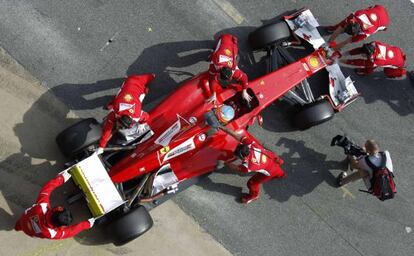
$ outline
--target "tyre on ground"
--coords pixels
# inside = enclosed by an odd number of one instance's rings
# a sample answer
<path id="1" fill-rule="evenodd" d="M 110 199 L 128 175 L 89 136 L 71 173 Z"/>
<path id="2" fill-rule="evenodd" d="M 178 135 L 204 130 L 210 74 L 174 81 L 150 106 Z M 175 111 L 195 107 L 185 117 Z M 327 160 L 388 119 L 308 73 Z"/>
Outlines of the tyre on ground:
<path id="1" fill-rule="evenodd" d="M 306 105 L 301 107 L 300 109 L 293 118 L 293 124 L 300 129 L 304 130 L 327 121 L 333 118 L 335 113 L 333 108 L 329 101 L 324 99 Z"/>
<path id="2" fill-rule="evenodd" d="M 260 50 L 272 45 L 280 43 L 287 40 L 291 35 L 291 31 L 289 27 L 285 21 L 278 21 L 278 22 L 265 25 L 258 28 L 254 31 L 250 33 L 248 38 L 250 46 L 255 50 Z"/>
<path id="3" fill-rule="evenodd" d="M 80 121 L 69 127 L 60 133 L 56 138 L 56 142 L 60 150 L 66 157 L 70 158 L 74 157 L 88 147 L 98 142 L 101 136 L 102 132 L 101 126 L 97 120 L 93 118 L 89 118 Z"/>
<path id="4" fill-rule="evenodd" d="M 120 246 L 125 244 L 142 235 L 150 229 L 153 225 L 153 221 L 150 215 L 144 206 L 140 205 L 129 211 L 118 216 L 106 227 L 106 231 L 107 235 L 111 238 L 116 246 Z"/>

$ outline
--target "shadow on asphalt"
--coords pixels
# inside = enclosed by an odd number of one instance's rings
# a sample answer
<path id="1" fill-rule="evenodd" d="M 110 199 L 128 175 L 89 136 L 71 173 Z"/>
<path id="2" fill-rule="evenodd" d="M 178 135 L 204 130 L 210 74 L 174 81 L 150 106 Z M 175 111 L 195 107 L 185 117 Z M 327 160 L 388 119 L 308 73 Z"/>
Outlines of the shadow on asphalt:
<path id="1" fill-rule="evenodd" d="M 310 193 L 318 186 L 322 183 L 325 182 L 331 186 L 336 188 L 336 177 L 330 172 L 333 170 L 347 170 L 348 164 L 346 161 L 341 162 L 333 161 L 326 161 L 326 155 L 318 152 L 311 148 L 305 146 L 305 142 L 300 140 L 298 141 L 282 137 L 276 144 L 278 147 L 282 147 L 288 151 L 279 155 L 285 161 L 282 167 L 285 171 L 287 175 L 286 179 L 272 180 L 264 184 L 263 187 L 264 192 L 277 201 L 282 202 L 289 200 L 289 198 L 293 196 L 300 197 Z"/>
<path id="2" fill-rule="evenodd" d="M 325 181 L 329 186 L 336 187 L 336 177 L 331 172 L 332 170 L 339 171 L 337 170 L 345 171 L 348 167 L 347 161 L 338 162 L 336 161 L 326 161 L 326 155 L 318 152 L 310 148 L 306 147 L 304 141 L 298 141 L 281 137 L 276 145 L 283 148 L 288 151 L 280 155 L 285 162 L 282 166 L 282 168 L 288 176 L 283 179 L 274 179 L 263 184 L 261 195 L 266 194 L 272 199 L 282 202 L 289 200 L 293 196 L 300 197 L 310 193 L 318 186 Z M 223 193 L 234 197 L 235 201 L 239 202 L 243 187 L 235 186 L 223 183 L 214 182 L 209 177 L 203 180 L 197 185 L 208 191 Z M 221 170 L 215 171 L 227 175 L 251 176 L 255 174 L 243 174 L 229 171 L 226 167 Z M 248 185 L 243 186 L 247 188 Z"/>
<path id="3" fill-rule="evenodd" d="M 61 131 L 65 124 L 69 124 L 77 120 L 68 120 L 66 117 L 67 112 L 62 112 L 60 107 L 56 109 L 51 102 L 51 93 L 47 92 L 40 96 L 24 114 L 21 121 L 13 126 L 13 131 L 18 140 L 16 143 L 20 148 L 14 146 L 6 149 L 5 152 L 20 152 L 12 154 L 0 162 L 0 183 L 1 191 L 11 211 L 11 214 L 0 208 L 1 223 L 0 229 L 7 230 L 12 230 L 17 220 L 23 212 L 23 210 L 33 205 L 38 195 L 39 190 L 47 181 L 56 176 L 57 173 L 63 169 L 64 159 L 60 154 L 55 141 L 55 136 Z M 52 205 L 56 200 L 60 201 L 60 197 L 55 194 L 52 197 Z"/>
<path id="4" fill-rule="evenodd" d="M 414 96 L 414 81 L 412 81 L 407 77 L 400 79 L 392 79 L 385 76 L 381 67 L 372 74 L 367 76 L 360 76 L 356 74 L 352 68 L 342 66 L 343 73 L 350 75 L 353 80 L 356 80 L 355 85 L 357 89 L 362 95 L 360 96 L 366 104 L 371 104 L 380 101 L 385 103 L 395 112 L 401 116 L 406 116 L 414 113 L 414 106 L 413 102 Z"/>

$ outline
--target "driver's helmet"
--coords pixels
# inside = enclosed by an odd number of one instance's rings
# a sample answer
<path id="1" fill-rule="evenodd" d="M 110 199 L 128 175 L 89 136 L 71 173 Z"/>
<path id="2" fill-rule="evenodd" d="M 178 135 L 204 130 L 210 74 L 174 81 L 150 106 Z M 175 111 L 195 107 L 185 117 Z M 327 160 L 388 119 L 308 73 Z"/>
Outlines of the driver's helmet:
<path id="1" fill-rule="evenodd" d="M 360 34 L 362 31 L 362 29 L 359 23 L 355 22 L 353 22 L 351 23 L 345 27 L 345 33 L 347 33 L 347 34 L 352 36 L 355 35 Z"/>
<path id="2" fill-rule="evenodd" d="M 70 211 L 60 206 L 52 209 L 51 220 L 52 223 L 51 224 L 56 227 L 65 226 L 69 226 L 71 223 L 73 219 Z"/>
<path id="3" fill-rule="evenodd" d="M 373 43 L 366 43 L 368 44 L 364 44 L 362 47 L 363 52 L 369 56 L 373 55 L 375 50 L 375 47 Z"/>
<path id="4" fill-rule="evenodd" d="M 134 123 L 134 122 L 133 118 L 127 115 L 122 115 L 119 119 L 118 117 L 118 122 L 120 130 L 121 129 L 126 129 L 131 128 Z"/>
<path id="5" fill-rule="evenodd" d="M 235 110 L 231 106 L 223 104 L 215 109 L 215 114 L 220 123 L 224 125 L 231 121 L 235 116 Z"/>

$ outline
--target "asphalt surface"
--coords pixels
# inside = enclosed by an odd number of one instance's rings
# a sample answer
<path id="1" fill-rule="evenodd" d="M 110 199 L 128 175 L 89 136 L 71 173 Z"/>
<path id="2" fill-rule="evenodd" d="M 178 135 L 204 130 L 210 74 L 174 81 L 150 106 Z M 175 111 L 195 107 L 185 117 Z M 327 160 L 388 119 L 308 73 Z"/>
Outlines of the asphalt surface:
<path id="1" fill-rule="evenodd" d="M 265 121 L 263 128 L 252 127 L 251 132 L 284 159 L 288 178 L 264 185 L 261 199 L 247 206 L 240 205 L 237 200 L 248 178 L 225 172 L 213 174 L 199 185 L 193 187 L 176 197 L 176 201 L 219 241 L 235 255 L 411 255 L 414 250 L 413 181 L 412 166 L 413 162 L 414 86 L 408 79 L 398 80 L 386 79 L 381 72 L 368 77 L 358 77 L 352 70 L 344 69 L 356 82 L 357 89 L 362 93 L 362 97 L 329 122 L 303 132 L 297 131 L 288 123 L 284 107 L 277 104 L 270 107 L 263 113 Z M 413 69 L 414 52 L 412 45 L 414 4 L 409 0 L 389 1 L 314 1 L 242 1 L 207 0 L 185 1 L 111 1 L 107 0 L 81 1 L 0 1 L 0 44 L 15 58 L 79 115 L 101 117 L 106 113 L 101 109 L 120 85 L 123 77 L 132 73 L 154 72 L 157 77 L 146 100 L 150 105 L 176 88 L 179 82 L 208 68 L 206 60 L 214 35 L 224 31 L 238 35 L 241 46 L 241 67 L 254 79 L 264 68 L 253 61 L 246 40 L 247 34 L 264 21 L 284 12 L 305 6 L 309 7 L 322 25 L 335 23 L 354 10 L 378 3 L 385 4 L 392 18 L 389 29 L 372 37 L 402 47 L 407 55 L 407 68 Z M 367 138 L 376 138 L 383 148 L 390 150 L 394 163 L 398 193 L 397 198 L 386 203 L 357 191 L 364 186 L 360 181 L 342 189 L 334 188 L 334 177 L 346 167 L 341 149 L 329 147 L 330 138 L 339 133 L 346 133 L 360 144 Z"/>

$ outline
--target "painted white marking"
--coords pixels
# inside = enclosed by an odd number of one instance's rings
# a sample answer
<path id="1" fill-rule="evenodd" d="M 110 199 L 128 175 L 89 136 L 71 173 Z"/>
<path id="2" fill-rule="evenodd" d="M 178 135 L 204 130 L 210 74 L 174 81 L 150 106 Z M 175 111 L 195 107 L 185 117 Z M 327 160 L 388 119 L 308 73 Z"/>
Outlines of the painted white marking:
<path id="1" fill-rule="evenodd" d="M 412 228 L 407 226 L 406 228 L 405 226 L 405 229 L 407 233 L 408 234 L 412 232 Z M 414 2 L 414 0 L 411 1 Z"/>
<path id="2" fill-rule="evenodd" d="M 343 192 L 342 198 L 343 197 L 344 199 L 347 195 L 348 196 L 352 198 L 355 199 L 355 197 L 349 190 L 344 187 L 341 187 L 341 189 Z"/>
<path id="3" fill-rule="evenodd" d="M 236 24 L 241 24 L 245 19 L 236 8 L 227 1 L 225 0 L 213 0 L 229 17 L 233 19 Z"/>
<path id="4" fill-rule="evenodd" d="M 110 43 L 114 42 L 116 37 L 118 36 L 119 32 L 116 32 L 105 44 L 100 50 L 102 52 Z"/>

